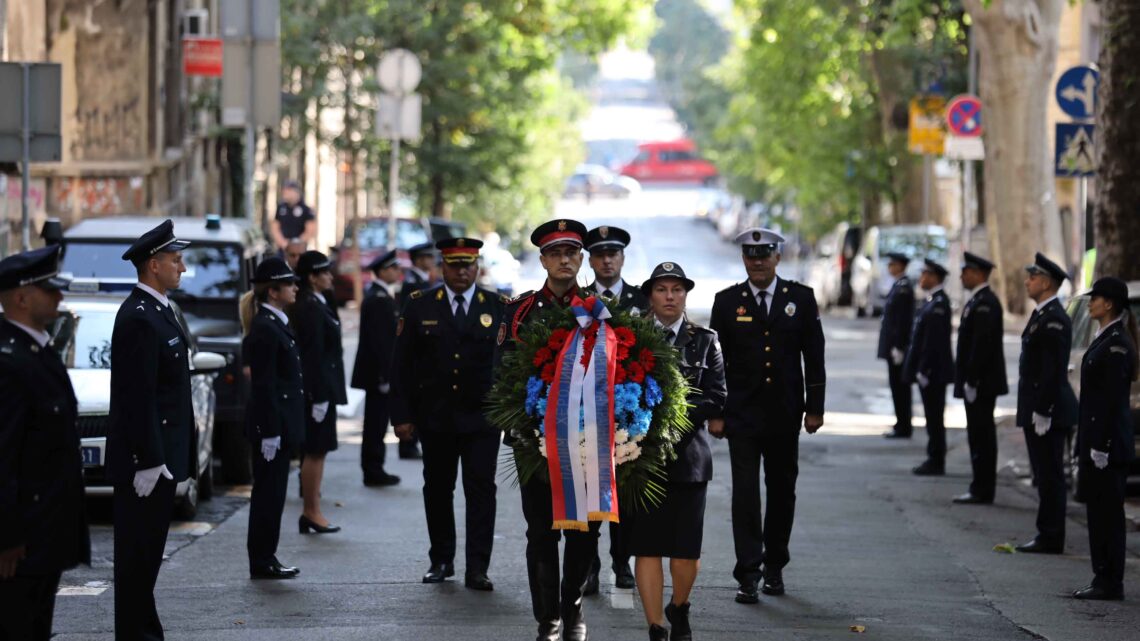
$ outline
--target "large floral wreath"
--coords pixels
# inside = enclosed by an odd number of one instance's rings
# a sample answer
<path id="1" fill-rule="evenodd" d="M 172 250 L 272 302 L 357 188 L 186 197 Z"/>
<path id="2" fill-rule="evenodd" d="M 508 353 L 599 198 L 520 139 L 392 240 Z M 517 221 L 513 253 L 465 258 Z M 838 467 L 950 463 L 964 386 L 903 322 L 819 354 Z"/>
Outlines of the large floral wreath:
<path id="1" fill-rule="evenodd" d="M 549 444 L 559 437 L 578 441 L 569 450 L 561 440 L 557 442 L 564 458 L 567 451 L 577 451 L 582 461 L 575 475 L 585 468 L 587 456 L 600 450 L 612 457 L 611 461 L 594 461 L 592 470 L 601 467 L 601 484 L 607 484 L 606 468 L 612 470 L 620 502 L 626 505 L 657 505 L 664 496 L 665 466 L 677 457 L 673 447 L 692 427 L 687 415 L 688 383 L 680 371 L 678 354 L 654 322 L 605 305 L 600 298 L 590 297 L 583 301 L 576 298 L 569 308 L 548 307 L 535 312 L 536 318 L 519 328 L 517 349 L 506 353 L 489 396 L 488 418 L 509 435 L 514 447 L 513 461 L 519 482 L 526 484 L 535 476 L 547 483 L 570 467 L 567 461 L 550 460 Z M 559 482 L 553 484 L 556 527 L 581 529 L 585 517 L 558 519 Z M 588 390 L 577 395 L 566 392 L 573 368 L 577 370 L 579 389 L 585 374 Z M 589 511 L 588 520 L 618 520 L 616 502 L 610 513 L 603 503 L 602 512 Z M 569 420 L 579 424 L 575 439 L 565 425 Z M 596 370 L 590 360 L 611 362 L 608 377 L 603 362 Z M 552 414 L 551 390 L 559 395 L 552 404 L 561 406 Z M 587 429 L 587 421 L 605 428 L 595 432 Z M 596 415 L 587 408 L 592 405 L 600 409 Z M 560 436 L 547 432 L 558 427 Z M 608 400 L 613 420 L 605 409 Z M 605 438 L 610 437 L 611 447 L 606 448 Z M 567 410 L 568 397 L 575 406 Z"/>

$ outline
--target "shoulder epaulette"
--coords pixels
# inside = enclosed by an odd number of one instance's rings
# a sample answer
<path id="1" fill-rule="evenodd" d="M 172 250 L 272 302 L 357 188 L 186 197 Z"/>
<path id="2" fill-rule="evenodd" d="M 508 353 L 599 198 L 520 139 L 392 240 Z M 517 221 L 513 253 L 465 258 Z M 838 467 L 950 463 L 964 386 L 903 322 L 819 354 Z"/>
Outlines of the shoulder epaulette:
<path id="1" fill-rule="evenodd" d="M 535 295 L 537 292 L 537 290 L 530 290 L 512 298 L 506 298 L 505 303 L 508 304 L 513 304 Z"/>
<path id="2" fill-rule="evenodd" d="M 417 299 L 423 296 L 425 289 L 418 289 L 413 291 L 410 295 L 410 299 Z"/>

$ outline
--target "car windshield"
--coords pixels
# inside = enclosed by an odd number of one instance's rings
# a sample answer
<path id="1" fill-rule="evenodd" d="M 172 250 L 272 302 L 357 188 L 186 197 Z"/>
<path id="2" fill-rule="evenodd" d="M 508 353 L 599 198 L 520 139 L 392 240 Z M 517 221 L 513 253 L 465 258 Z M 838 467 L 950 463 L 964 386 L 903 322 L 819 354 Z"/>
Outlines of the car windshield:
<path id="1" fill-rule="evenodd" d="M 358 234 L 360 247 L 365 250 L 384 248 L 388 245 L 388 220 L 370 221 L 360 226 Z M 419 221 L 408 219 L 397 219 L 396 246 L 401 249 L 407 249 L 415 245 L 427 242 L 431 240 Z M 350 248 L 352 244 L 351 234 L 346 233 L 343 245 Z"/>
<path id="2" fill-rule="evenodd" d="M 182 251 L 186 272 L 182 274 L 181 285 L 173 294 L 186 294 L 197 297 L 211 297 L 226 298 L 236 296 L 243 292 L 241 273 L 241 261 L 236 247 L 199 244 L 193 244 Z M 133 280 L 137 277 L 133 264 L 120 259 L 128 244 L 109 242 L 105 243 L 67 243 L 61 271 L 75 278 L 95 278 Z"/>
<path id="3" fill-rule="evenodd" d="M 111 341 L 117 309 L 94 310 L 82 309 L 76 310 L 62 311 L 53 331 L 53 343 L 57 348 L 66 366 L 70 369 L 110 369 Z"/>
<path id="4" fill-rule="evenodd" d="M 896 252 L 905 254 L 914 257 L 922 257 L 934 259 L 945 259 L 948 249 L 946 236 L 935 234 L 912 233 L 904 234 L 900 233 L 888 234 L 880 234 L 879 245 L 879 255 L 885 257 L 886 253 Z"/>

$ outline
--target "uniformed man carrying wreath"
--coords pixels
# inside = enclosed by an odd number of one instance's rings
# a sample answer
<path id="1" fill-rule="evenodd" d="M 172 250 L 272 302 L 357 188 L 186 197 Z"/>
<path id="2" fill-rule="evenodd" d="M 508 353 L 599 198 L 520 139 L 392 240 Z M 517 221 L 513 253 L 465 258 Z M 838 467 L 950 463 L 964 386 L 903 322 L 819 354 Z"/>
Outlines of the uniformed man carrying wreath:
<path id="1" fill-rule="evenodd" d="M 11 256 L 0 262 L 0 304 L 5 318 L 0 323 L 0 443 L 0 511 L 4 524 L 0 529 L 0 639 L 45 641 L 52 636 L 53 610 L 61 573 L 81 563 L 90 564 L 90 544 L 84 509 L 84 488 L 77 427 L 77 402 L 65 365 L 51 344 L 49 334 L 67 281 L 59 277 L 60 246 L 52 246 Z"/>
<path id="2" fill-rule="evenodd" d="M 733 535 L 737 562 L 733 573 L 740 586 L 735 599 L 740 603 L 757 603 L 760 577 L 766 595 L 783 595 L 785 588 L 781 572 L 789 561 L 788 545 L 794 517 L 796 480 L 798 475 L 798 445 L 801 426 L 811 435 L 823 425 L 825 381 L 824 335 L 813 291 L 805 285 L 776 276 L 783 237 L 767 229 L 754 228 L 737 235 L 748 280 L 715 294 L 710 326 L 719 336 L 724 357 L 728 394 L 725 410 L 725 433 L 729 441 L 733 491 L 732 502 Z M 767 514 L 762 513 L 759 476 L 762 463 L 768 499 Z M 710 424 L 710 432 L 716 437 L 715 426 Z"/>
<path id="3" fill-rule="evenodd" d="M 943 288 L 943 283 L 948 271 L 936 261 L 925 259 L 918 285 L 927 292 L 926 301 L 915 316 L 909 348 L 904 365 L 904 380 L 907 385 L 918 383 L 923 404 L 928 438 L 926 459 L 912 470 L 915 475 L 944 475 L 945 469 L 946 441 L 944 419 L 946 386 L 953 382 L 955 373 L 951 352 L 951 312 L 950 301 Z"/>
<path id="4" fill-rule="evenodd" d="M 1066 376 L 1072 341 L 1071 321 L 1056 293 L 1067 276 L 1062 268 L 1038 252 L 1033 263 L 1025 268 L 1028 274 L 1025 283 L 1027 293 L 1037 304 L 1022 335 L 1022 350 L 1020 355 L 1016 424 L 1024 429 L 1028 452 L 1038 491 L 1037 535 L 1032 540 L 1016 547 L 1020 552 L 1059 554 L 1064 551 L 1067 492 L 1064 469 L 1064 456 L 1070 430 L 1077 421 L 1077 401 Z"/>
<path id="5" fill-rule="evenodd" d="M 291 455 L 300 454 L 305 434 L 305 407 L 301 357 L 285 309 L 296 301 L 298 279 L 282 258 L 270 257 L 258 265 L 252 283 L 254 287 L 251 303 L 256 309 L 248 311 L 252 321 L 243 341 L 243 360 L 250 368 L 250 396 L 246 419 L 246 430 L 253 447 L 253 484 L 250 503 L 247 548 L 251 579 L 288 579 L 300 574 L 297 568 L 283 565 L 276 557 L 287 487 Z"/>
<path id="6" fill-rule="evenodd" d="M 553 530 L 553 511 L 550 485 L 534 478 L 520 487 L 527 540 L 526 556 L 533 614 L 538 624 L 537 641 L 558 641 L 561 628 L 565 641 L 585 641 L 589 636 L 583 614 L 583 591 L 591 564 L 596 555 L 599 522 L 590 522 L 588 532 Z M 568 307 L 578 294 L 576 279 L 581 266 L 583 241 L 587 233 L 586 227 L 579 222 L 567 219 L 556 219 L 540 225 L 531 233 L 530 241 L 540 250 L 540 261 L 548 276 L 541 290 L 524 293 L 507 304 L 499 331 L 496 362 L 500 362 L 504 352 L 516 349 L 520 327 L 535 320 L 532 314 L 550 306 Z M 562 566 L 564 572 L 560 583 L 559 542 L 564 534 L 566 543 Z"/>
<path id="7" fill-rule="evenodd" d="M 174 237 L 172 221 L 166 220 L 134 242 L 122 257 L 135 265 L 139 282 L 119 308 L 111 340 L 111 382 L 109 428 L 106 447 L 108 470 L 114 484 L 114 566 L 116 639 L 163 639 L 163 631 L 153 596 L 171 519 L 176 484 L 197 473 L 196 433 L 192 409 L 189 356 L 190 340 L 177 319 L 166 292 L 179 286 L 185 268 L 181 251 L 190 244 Z"/>
<path id="8" fill-rule="evenodd" d="M 955 498 L 953 502 L 961 504 L 988 504 L 993 502 L 996 482 L 997 440 L 994 412 L 997 397 L 1008 393 L 1005 359 L 1002 345 L 1003 331 L 1003 309 L 1000 301 L 989 287 L 988 278 L 994 266 L 989 260 L 965 251 L 961 276 L 962 285 L 971 294 L 962 311 L 958 335 L 954 396 L 964 399 L 967 422 L 967 432 L 973 476 L 968 492 Z"/>
<path id="9" fill-rule="evenodd" d="M 360 316 L 359 343 L 352 372 L 351 387 L 365 391 L 365 401 L 361 455 L 361 464 L 364 485 L 370 487 L 397 485 L 401 478 L 385 471 L 386 449 L 384 441 L 389 422 L 390 365 L 395 341 L 399 307 L 395 298 L 394 287 L 399 282 L 401 271 L 398 261 L 397 250 L 393 249 L 379 256 L 368 265 L 374 277 L 361 305 Z"/>
<path id="10" fill-rule="evenodd" d="M 583 295 L 599 294 L 613 305 L 637 315 L 643 314 L 648 308 L 648 299 L 641 289 L 625 282 L 621 275 L 625 257 L 624 250 L 630 243 L 630 234 L 621 228 L 610 226 L 601 226 L 588 231 L 585 240 L 585 247 L 589 254 L 589 263 L 596 279 L 583 290 Z M 610 552 L 616 587 L 626 589 L 634 588 L 635 582 L 629 563 L 630 557 L 622 539 L 623 530 L 618 523 L 611 522 L 609 526 Z M 599 587 L 600 558 L 596 554 L 588 577 L 585 590 L 586 595 L 597 594 Z"/>
<path id="11" fill-rule="evenodd" d="M 888 378 L 896 419 L 895 425 L 883 437 L 907 439 L 912 436 L 912 385 L 904 380 L 903 371 L 904 360 L 910 344 L 911 332 L 915 311 L 914 287 L 905 272 L 910 260 L 905 254 L 894 252 L 887 254 L 889 274 L 895 279 L 885 300 L 878 345 L 877 357 L 888 361 Z"/>
<path id="12" fill-rule="evenodd" d="M 422 582 L 438 584 L 454 574 L 456 537 L 453 495 L 460 463 L 466 504 L 465 586 L 487 592 L 494 588 L 487 574 L 492 551 L 496 505 L 495 475 L 501 435 L 484 417 L 484 400 L 492 382 L 495 335 L 502 318 L 503 299 L 496 293 L 476 286 L 480 240 L 468 238 L 449 238 L 436 243 L 443 256 L 443 285 L 414 292 L 407 301 L 397 326 L 391 371 L 391 411 L 396 433 L 403 441 L 418 433 L 423 450 L 424 500 L 430 544 L 430 566 Z"/>

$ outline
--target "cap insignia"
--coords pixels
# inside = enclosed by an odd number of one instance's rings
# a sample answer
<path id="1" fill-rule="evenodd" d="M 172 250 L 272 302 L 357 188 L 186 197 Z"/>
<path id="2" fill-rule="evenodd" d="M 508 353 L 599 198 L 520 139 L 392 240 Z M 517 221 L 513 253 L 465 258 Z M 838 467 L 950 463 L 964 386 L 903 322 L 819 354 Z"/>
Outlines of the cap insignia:
<path id="1" fill-rule="evenodd" d="M 459 248 L 465 247 L 465 239 L 461 238 L 457 239 L 457 247 L 461 247 Z"/>
<path id="2" fill-rule="evenodd" d="M 601 226 L 599 229 L 599 234 L 603 239 L 608 237 L 609 231 L 608 227 L 606 226 Z"/>
<path id="3" fill-rule="evenodd" d="M 669 272 L 673 271 L 674 267 L 674 264 L 670 262 L 666 262 L 662 264 L 662 269 L 665 271 L 669 271 Z"/>
<path id="4" fill-rule="evenodd" d="M 566 230 L 567 224 L 565 220 L 560 220 L 557 225 L 558 231 L 564 231 Z"/>
<path id="5" fill-rule="evenodd" d="M 761 233 L 758 231 L 753 231 L 752 233 L 752 237 L 753 241 L 758 242 L 760 241 L 761 237 Z"/>

